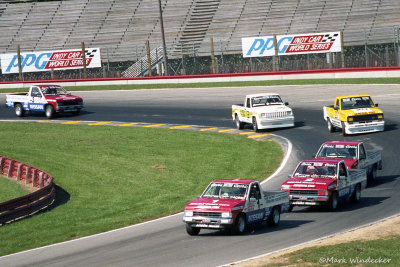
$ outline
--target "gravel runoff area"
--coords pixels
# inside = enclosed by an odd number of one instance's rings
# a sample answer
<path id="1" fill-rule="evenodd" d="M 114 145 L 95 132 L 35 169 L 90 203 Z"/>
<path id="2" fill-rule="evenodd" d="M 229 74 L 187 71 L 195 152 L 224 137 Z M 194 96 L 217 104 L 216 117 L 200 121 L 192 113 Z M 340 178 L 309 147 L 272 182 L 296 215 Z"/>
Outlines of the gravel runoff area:
<path id="1" fill-rule="evenodd" d="M 361 228 L 332 236 L 316 241 L 283 250 L 253 259 L 231 264 L 231 266 L 240 267 L 253 267 L 266 266 L 270 264 L 277 265 L 284 265 L 289 264 L 288 258 L 286 255 L 292 252 L 300 250 L 309 247 L 317 247 L 333 245 L 359 240 L 361 241 L 374 240 L 384 238 L 389 236 L 398 235 L 400 236 L 400 215 L 381 221 L 377 223 L 365 226 Z"/>

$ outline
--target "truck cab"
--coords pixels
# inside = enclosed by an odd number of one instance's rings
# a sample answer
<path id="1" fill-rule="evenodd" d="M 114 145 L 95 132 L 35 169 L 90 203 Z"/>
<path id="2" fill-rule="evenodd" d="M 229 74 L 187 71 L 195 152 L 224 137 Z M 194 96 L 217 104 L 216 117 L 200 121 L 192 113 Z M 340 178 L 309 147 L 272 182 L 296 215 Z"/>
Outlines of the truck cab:
<path id="1" fill-rule="evenodd" d="M 189 203 L 185 206 L 183 220 L 186 225 L 186 230 L 189 235 L 197 235 L 201 229 L 230 229 L 239 234 L 245 232 L 247 226 L 265 221 L 270 225 L 274 226 L 278 224 L 280 220 L 280 214 L 288 210 L 288 193 L 279 191 L 263 191 L 258 181 L 253 180 L 231 179 L 223 179 L 211 182 L 199 198 Z"/>
<path id="2" fill-rule="evenodd" d="M 372 181 L 376 179 L 377 175 L 377 170 L 382 170 L 382 162 L 381 151 L 377 150 L 367 150 L 367 149 L 363 141 L 330 141 L 322 144 L 318 150 L 315 158 L 320 159 L 341 159 L 345 161 L 346 165 L 349 169 L 365 169 L 368 177 L 368 181 Z"/>

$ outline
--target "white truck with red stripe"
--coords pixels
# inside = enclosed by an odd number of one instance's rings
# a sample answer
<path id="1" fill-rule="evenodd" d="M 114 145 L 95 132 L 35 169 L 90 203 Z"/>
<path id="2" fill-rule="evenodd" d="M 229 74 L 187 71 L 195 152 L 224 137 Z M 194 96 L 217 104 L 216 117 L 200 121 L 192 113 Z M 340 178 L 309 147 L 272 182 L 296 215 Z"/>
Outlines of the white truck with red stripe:
<path id="1" fill-rule="evenodd" d="M 36 113 L 45 113 L 47 118 L 52 118 L 57 113 L 66 112 L 70 112 L 74 115 L 78 115 L 83 107 L 83 101 L 81 97 L 72 95 L 59 85 L 32 85 L 30 88 L 28 93 L 15 93 L 6 95 L 6 108 L 14 109 L 16 116 L 21 117 L 27 112 Z"/>

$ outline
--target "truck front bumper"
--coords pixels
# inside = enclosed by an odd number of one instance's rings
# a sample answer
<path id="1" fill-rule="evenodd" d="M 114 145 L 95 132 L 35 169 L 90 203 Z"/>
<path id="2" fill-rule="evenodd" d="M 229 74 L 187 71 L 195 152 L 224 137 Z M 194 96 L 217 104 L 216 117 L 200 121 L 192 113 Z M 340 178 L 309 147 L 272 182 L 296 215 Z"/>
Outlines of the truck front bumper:
<path id="1" fill-rule="evenodd" d="M 189 224 L 193 227 L 204 228 L 214 229 L 218 229 L 231 228 L 233 224 L 233 218 L 217 218 L 213 217 L 195 216 L 184 216 L 183 218 L 183 222 Z"/>
<path id="2" fill-rule="evenodd" d="M 58 105 L 57 108 L 56 112 L 73 112 L 81 110 L 83 107 L 83 105 Z"/>
<path id="3" fill-rule="evenodd" d="M 375 121 L 371 122 L 359 123 L 360 122 L 349 124 L 351 123 L 346 122 L 345 125 L 347 135 L 348 134 L 355 134 L 373 132 L 384 131 L 385 126 L 385 122 L 383 121 Z"/>
<path id="4" fill-rule="evenodd" d="M 294 125 L 294 116 L 286 116 L 288 117 L 276 118 L 261 118 L 259 121 L 259 123 L 258 128 L 261 129 L 280 128 L 287 127 L 293 127 Z"/>
<path id="5" fill-rule="evenodd" d="M 322 205 L 326 204 L 329 200 L 329 196 L 303 195 L 289 195 L 289 203 L 290 205 L 303 206 L 313 206 Z"/>

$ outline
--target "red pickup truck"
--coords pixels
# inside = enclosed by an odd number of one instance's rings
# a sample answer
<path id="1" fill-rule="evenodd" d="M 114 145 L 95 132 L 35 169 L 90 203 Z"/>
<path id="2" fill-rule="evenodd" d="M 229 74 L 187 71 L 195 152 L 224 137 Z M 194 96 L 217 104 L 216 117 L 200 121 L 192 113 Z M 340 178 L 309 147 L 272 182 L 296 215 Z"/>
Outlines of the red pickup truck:
<path id="1" fill-rule="evenodd" d="M 248 225 L 259 223 L 266 221 L 269 225 L 274 226 L 278 224 L 280 220 L 280 214 L 287 211 L 289 207 L 288 196 L 288 192 L 276 191 L 263 191 L 258 181 L 252 180 L 231 179 L 213 180 L 199 198 L 186 205 L 184 211 L 183 221 L 186 225 L 186 230 L 189 235 L 198 235 L 201 229 L 231 229 L 238 234 L 244 233 Z"/>
<path id="2" fill-rule="evenodd" d="M 327 206 L 329 210 L 336 210 L 339 201 L 352 200 L 356 202 L 360 200 L 361 192 L 366 186 L 367 179 L 365 170 L 358 170 L 348 169 L 344 160 L 338 159 L 308 159 L 300 162 L 293 173 L 290 178 L 281 185 L 281 190 L 289 192 L 289 200 L 290 206 L 289 210 L 292 210 L 294 206 L 308 206 L 323 205 Z"/>

